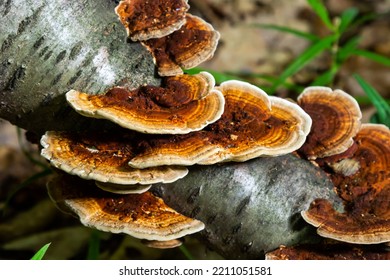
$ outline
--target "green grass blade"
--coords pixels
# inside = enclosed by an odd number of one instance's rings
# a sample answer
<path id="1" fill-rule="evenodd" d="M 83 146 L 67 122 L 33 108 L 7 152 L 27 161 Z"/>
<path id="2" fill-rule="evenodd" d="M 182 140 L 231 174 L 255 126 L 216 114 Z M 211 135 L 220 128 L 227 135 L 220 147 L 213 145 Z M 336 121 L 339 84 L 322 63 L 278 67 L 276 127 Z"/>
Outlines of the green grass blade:
<path id="1" fill-rule="evenodd" d="M 49 244 L 44 245 L 39 251 L 35 253 L 33 257 L 32 256 L 31 260 L 42 260 L 51 243 L 47 243 Z"/>
<path id="2" fill-rule="evenodd" d="M 315 42 L 321 39 L 317 36 L 313 34 L 295 29 L 283 26 L 281 26 L 270 24 L 253 24 L 254 27 L 257 27 L 265 29 L 269 29 L 287 33 L 292 34 L 298 37 L 314 42 Z"/>
<path id="3" fill-rule="evenodd" d="M 360 39 L 360 37 L 356 37 L 353 37 L 346 42 L 343 46 L 339 46 L 339 49 L 337 55 L 337 60 L 339 64 L 343 63 L 346 59 L 352 55 L 354 55 L 354 51 L 357 49 Z"/>
<path id="4" fill-rule="evenodd" d="M 346 30 L 351 24 L 354 20 L 358 14 L 358 9 L 354 8 L 349 8 L 343 12 L 340 18 L 340 23 L 338 29 L 339 33 L 342 34 L 346 31 Z"/>
<path id="5" fill-rule="evenodd" d="M 334 31 L 335 29 L 331 21 L 327 10 L 325 6 L 321 0 L 307 0 L 308 3 L 323 22 L 328 28 L 330 30 Z"/>
<path id="6" fill-rule="evenodd" d="M 186 247 L 185 245 L 181 245 L 180 247 L 179 245 L 179 249 L 183 254 L 186 258 L 188 260 L 194 260 L 194 258 L 190 252 Z"/>
<path id="7" fill-rule="evenodd" d="M 388 58 L 379 54 L 364 50 L 357 49 L 353 51 L 352 54 L 364 57 L 376 62 L 384 65 L 390 67 L 390 58 Z"/>
<path id="8" fill-rule="evenodd" d="M 100 231 L 93 229 L 92 229 L 90 238 L 89 239 L 88 247 L 87 258 L 89 260 L 97 260 L 99 259 L 100 247 L 100 240 L 101 242 L 100 235 Z"/>
<path id="9" fill-rule="evenodd" d="M 340 66 L 335 66 L 321 74 L 322 75 L 317 76 L 315 80 L 311 83 L 311 86 L 331 86 L 333 83 L 334 78 L 338 71 L 339 67 Z"/>
<path id="10" fill-rule="evenodd" d="M 312 60 L 322 52 L 330 48 L 336 38 L 335 34 L 322 39 L 308 48 L 289 65 L 282 73 L 277 81 L 271 86 L 270 94 L 273 94 L 277 87 L 284 83 L 286 79 L 294 74 L 304 67 L 308 63 Z"/>
<path id="11" fill-rule="evenodd" d="M 377 120 L 381 123 L 386 125 L 390 128 L 390 106 L 382 96 L 369 84 L 360 76 L 356 74 L 354 76 L 362 88 L 370 99 L 377 111 Z"/>

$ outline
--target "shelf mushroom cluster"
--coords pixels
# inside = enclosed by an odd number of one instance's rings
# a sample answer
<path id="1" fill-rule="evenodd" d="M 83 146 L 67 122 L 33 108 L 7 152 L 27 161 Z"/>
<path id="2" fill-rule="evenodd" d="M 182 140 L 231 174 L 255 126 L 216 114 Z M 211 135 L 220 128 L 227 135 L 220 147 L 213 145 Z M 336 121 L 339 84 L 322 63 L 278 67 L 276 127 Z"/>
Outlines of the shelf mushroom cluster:
<path id="1" fill-rule="evenodd" d="M 103 230 L 115 232 L 122 231 L 139 238 L 161 241 L 168 241 L 203 229 L 203 223 L 183 216 L 170 209 L 169 213 L 174 215 L 175 219 L 160 220 L 156 222 L 153 217 L 168 216 L 159 212 L 169 208 L 147 191 L 152 184 L 173 182 L 187 175 L 189 166 L 197 164 L 207 165 L 231 161 L 245 161 L 261 156 L 276 156 L 290 153 L 300 148 L 305 141 L 311 126 L 311 118 L 295 103 L 276 97 L 270 97 L 262 90 L 246 82 L 228 81 L 216 87 L 213 76 L 205 72 L 192 76 L 184 75 L 164 78 L 162 86 L 142 86 L 133 90 L 116 87 L 101 95 L 92 95 L 72 90 L 66 94 L 67 100 L 76 111 L 85 116 L 95 118 L 104 118 L 118 124 L 115 131 L 105 131 L 78 133 L 48 131 L 41 139 L 42 149 L 41 154 L 56 168 L 89 181 L 84 183 L 66 179 L 56 180 L 50 184 L 49 193 L 58 204 L 66 204 L 78 215 L 84 224 Z M 134 199 L 141 201 L 145 200 L 148 202 L 124 209 Z M 89 191 L 94 181 L 101 190 Z M 169 222 L 169 234 L 164 232 Z M 176 215 L 180 215 L 179 225 Z M 140 215 L 146 211 L 148 215 Z"/>
<path id="2" fill-rule="evenodd" d="M 156 0 L 152 1 L 136 0 L 125 0 L 120 2 L 115 11 L 123 25 L 125 26 L 128 36 L 133 41 L 139 41 L 149 50 L 153 57 L 160 76 L 173 76 L 184 73 L 182 69 L 190 69 L 211 58 L 212 58 L 217 47 L 220 34 L 208 23 L 202 19 L 187 12 L 189 8 L 188 0 Z"/>
<path id="3" fill-rule="evenodd" d="M 305 220 L 317 227 L 319 235 L 353 243 L 378 243 L 390 241 L 389 220 L 390 136 L 389 129 L 380 125 L 361 125 L 361 111 L 356 101 L 345 92 L 322 87 L 309 87 L 299 97 L 296 103 L 268 95 L 260 89 L 248 83 L 232 80 L 216 86 L 213 76 L 206 72 L 193 75 L 184 75 L 182 69 L 191 68 L 212 57 L 218 43 L 219 33 L 201 19 L 187 13 L 189 6 L 186 0 L 163 1 L 124 0 L 115 9 L 130 39 L 141 42 L 152 54 L 162 80 L 161 86 L 144 85 L 134 89 L 114 87 L 102 94 L 94 95 L 71 89 L 65 96 L 73 110 L 86 117 L 105 119 L 117 124 L 113 130 L 75 133 L 54 131 L 48 131 L 41 138 L 42 154 L 60 174 L 48 184 L 49 194 L 60 209 L 77 215 L 83 224 L 105 231 L 128 234 L 144 240 L 149 246 L 164 248 L 181 245 L 180 237 L 203 230 L 203 222 L 182 215 L 166 205 L 162 200 L 148 191 L 152 184 L 174 182 L 189 174 L 189 166 L 219 164 L 232 161 L 241 162 L 262 156 L 276 156 L 295 152 L 320 166 L 329 173 L 341 198 L 345 200 L 345 213 L 337 212 L 326 200 L 316 200 L 302 215 Z"/>
<path id="4" fill-rule="evenodd" d="M 299 150 L 302 156 L 314 161 L 328 173 L 334 184 L 335 190 L 344 202 L 344 212 L 337 211 L 327 200 L 318 199 L 313 202 L 308 210 L 302 212 L 303 219 L 317 228 L 318 234 L 324 237 L 344 242 L 358 244 L 371 244 L 386 243 L 390 241 L 390 129 L 384 125 L 378 124 L 362 124 L 360 108 L 354 99 L 341 90 L 333 90 L 323 87 L 308 87 L 298 98 L 298 103 L 311 117 L 313 121 L 312 128 L 306 142 Z"/>

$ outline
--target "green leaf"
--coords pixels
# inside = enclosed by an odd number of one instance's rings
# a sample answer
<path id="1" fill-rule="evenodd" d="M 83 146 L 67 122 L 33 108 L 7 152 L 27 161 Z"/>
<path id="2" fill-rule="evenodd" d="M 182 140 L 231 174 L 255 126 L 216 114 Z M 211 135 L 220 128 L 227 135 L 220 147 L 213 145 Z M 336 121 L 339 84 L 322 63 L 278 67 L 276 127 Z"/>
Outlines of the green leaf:
<path id="1" fill-rule="evenodd" d="M 335 66 L 326 71 L 320 75 L 316 77 L 316 78 L 311 84 L 311 86 L 331 86 L 333 82 L 335 75 L 336 75 L 339 68 L 339 66 Z"/>
<path id="2" fill-rule="evenodd" d="M 100 240 L 101 242 L 100 235 L 100 231 L 96 230 L 97 229 L 92 229 L 91 234 L 88 245 L 87 259 L 90 260 L 95 260 L 99 259 L 100 247 Z"/>
<path id="3" fill-rule="evenodd" d="M 270 24 L 253 24 L 253 26 L 262 28 L 266 29 L 270 29 L 283 32 L 292 34 L 299 37 L 303 38 L 307 40 L 315 42 L 321 39 L 317 36 L 313 34 L 295 29 L 283 26 L 281 26 Z"/>
<path id="4" fill-rule="evenodd" d="M 379 63 L 384 65 L 390 67 L 390 58 L 380 55 L 379 54 L 364 50 L 357 49 L 353 51 L 352 50 L 352 54 L 364 57 Z"/>
<path id="5" fill-rule="evenodd" d="M 377 115 L 376 117 L 378 122 L 386 125 L 390 128 L 390 106 L 382 96 L 369 84 L 360 76 L 356 74 L 354 76 L 362 88 L 370 99 L 377 111 Z"/>
<path id="6" fill-rule="evenodd" d="M 322 39 L 308 48 L 289 65 L 282 73 L 279 78 L 272 86 L 270 90 L 270 94 L 273 94 L 277 87 L 284 83 L 286 79 L 294 74 L 304 67 L 308 63 L 315 58 L 319 54 L 327 49 L 329 49 L 336 38 L 336 35 L 332 35 Z"/>
<path id="7" fill-rule="evenodd" d="M 338 29 L 339 33 L 342 34 L 346 31 L 346 30 L 351 24 L 354 20 L 358 14 L 358 10 L 355 8 L 349 8 L 343 12 L 340 19 L 340 23 Z"/>
<path id="8" fill-rule="evenodd" d="M 334 31 L 335 29 L 331 21 L 327 10 L 324 4 L 323 4 L 321 0 L 307 0 L 308 3 L 323 22 L 328 28 L 330 30 Z"/>
<path id="9" fill-rule="evenodd" d="M 339 46 L 339 49 L 337 55 L 337 60 L 340 64 L 344 62 L 346 59 L 352 55 L 354 55 L 354 51 L 357 49 L 360 39 L 360 37 L 356 37 L 353 37 L 346 42 L 343 46 Z"/>
<path id="10" fill-rule="evenodd" d="M 51 243 L 48 243 L 42 247 L 39 251 L 35 253 L 33 257 L 32 256 L 31 260 L 42 260 L 42 258 L 43 258 Z"/>

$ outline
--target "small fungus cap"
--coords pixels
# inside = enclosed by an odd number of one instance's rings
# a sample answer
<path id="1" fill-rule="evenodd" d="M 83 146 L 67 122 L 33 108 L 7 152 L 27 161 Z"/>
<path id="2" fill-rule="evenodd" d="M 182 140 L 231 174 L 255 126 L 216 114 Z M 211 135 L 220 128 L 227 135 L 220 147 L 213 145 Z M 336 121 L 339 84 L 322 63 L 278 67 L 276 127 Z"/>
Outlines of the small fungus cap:
<path id="1" fill-rule="evenodd" d="M 353 138 L 359 130 L 362 115 L 358 104 L 355 99 L 345 92 L 341 90 L 335 90 L 325 87 L 307 87 L 298 97 L 297 102 L 310 116 L 313 120 L 312 129 L 305 143 L 300 150 L 308 159 L 313 160 L 317 158 L 321 158 L 339 154 L 347 150 L 353 143 Z"/>
<path id="2" fill-rule="evenodd" d="M 58 205 L 64 205 L 60 207 L 61 210 L 65 206 L 79 217 L 82 224 L 100 230 L 115 233 L 124 233 L 140 239 L 163 241 L 173 240 L 199 231 L 204 228 L 204 224 L 201 222 L 182 215 L 166 205 L 161 198 L 155 196 L 149 192 L 145 192 L 141 194 L 134 194 L 122 195 L 105 192 L 96 187 L 92 181 L 83 181 L 76 177 L 67 175 L 68 176 L 59 176 L 55 178 L 48 183 L 48 189 L 51 199 Z"/>
<path id="3" fill-rule="evenodd" d="M 310 117 L 298 106 L 288 101 L 271 98 L 262 90 L 248 83 L 237 81 L 223 82 L 217 89 L 225 96 L 225 109 L 221 119 L 201 130 L 184 135 L 173 135 L 168 137 L 151 139 L 141 144 L 137 154 L 130 160 L 129 165 L 136 168 L 144 168 L 161 165 L 179 165 L 212 164 L 224 161 L 243 161 L 262 156 L 275 156 L 292 152 L 300 147 L 309 131 L 311 122 Z"/>
<path id="4" fill-rule="evenodd" d="M 183 134 L 202 129 L 209 124 L 219 119 L 223 113 L 225 101 L 223 95 L 218 91 L 214 89 L 215 81 L 212 75 L 206 72 L 202 72 L 196 75 L 182 75 L 165 78 L 161 87 L 151 86 L 143 86 L 131 91 L 126 89 L 117 87 L 110 90 L 105 95 L 91 95 L 73 90 L 69 91 L 66 95 L 67 100 L 72 107 L 79 113 L 88 117 L 107 119 L 123 127 L 143 133 L 156 134 Z"/>
<path id="5" fill-rule="evenodd" d="M 151 1 L 137 0 L 124 0 L 119 3 L 115 10 L 122 24 L 125 26 L 127 33 L 131 40 L 136 41 L 141 41 L 153 38 L 160 38 L 166 36 L 179 29 L 186 21 L 185 17 L 189 7 L 187 0 L 155 0 Z"/>
<path id="6" fill-rule="evenodd" d="M 131 156 L 133 136 L 128 136 L 122 135 L 122 138 L 113 135 L 105 134 L 75 134 L 64 132 L 47 131 L 42 137 L 41 142 L 42 147 L 41 155 L 47 159 L 53 166 L 66 172 L 72 175 L 76 175 L 83 179 L 94 180 L 105 183 L 111 183 L 125 185 L 131 185 L 138 184 L 147 185 L 161 182 L 166 183 L 173 182 L 187 175 L 189 170 L 185 167 L 167 166 L 161 166 L 153 168 L 140 170 L 129 167 L 127 163 Z"/>
<path id="7" fill-rule="evenodd" d="M 178 30 L 167 36 L 157 39 L 152 39 L 141 42 L 152 54 L 160 76 L 175 76 L 183 73 L 182 69 L 190 69 L 213 57 L 219 41 L 220 35 L 211 25 L 200 18 L 190 14 L 186 14 L 186 23 Z"/>

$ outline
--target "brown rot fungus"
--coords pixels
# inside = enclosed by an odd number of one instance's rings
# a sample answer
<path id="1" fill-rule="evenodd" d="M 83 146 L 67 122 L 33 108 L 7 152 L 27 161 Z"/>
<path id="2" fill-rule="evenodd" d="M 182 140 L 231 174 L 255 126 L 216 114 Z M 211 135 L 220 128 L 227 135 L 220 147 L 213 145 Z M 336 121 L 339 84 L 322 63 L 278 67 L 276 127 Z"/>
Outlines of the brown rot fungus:
<path id="1" fill-rule="evenodd" d="M 383 125 L 369 124 L 363 124 L 360 130 L 354 138 L 357 147 L 349 158 L 341 160 L 343 161 L 347 160 L 353 163 L 353 172 L 347 172 L 343 169 L 329 170 L 329 175 L 333 182 L 337 193 L 343 200 L 345 205 L 345 212 L 340 212 L 335 209 L 329 201 L 321 199 L 315 200 L 307 211 L 302 212 L 303 218 L 309 223 L 318 228 L 317 231 L 319 235 L 329 238 L 350 243 L 367 244 L 385 243 L 390 241 L 390 132 L 389 128 Z"/>
<path id="2" fill-rule="evenodd" d="M 125 26 L 128 36 L 134 41 L 141 41 L 166 36 L 179 29 L 185 22 L 185 17 L 189 7 L 187 0 L 155 0 L 151 1 L 137 0 L 125 0 L 120 2 L 115 11 L 123 25 Z"/>
<path id="3" fill-rule="evenodd" d="M 202 72 L 196 75 L 182 75 L 165 78 L 161 87 L 146 85 L 133 90 L 117 87 L 110 89 L 105 95 L 91 95 L 73 90 L 69 91 L 66 95 L 67 100 L 76 111 L 84 116 L 107 119 L 129 129 L 144 133 L 157 134 L 184 134 L 193 131 L 200 130 L 210 123 L 214 122 L 220 118 L 224 109 L 224 97 L 219 91 L 214 89 L 215 81 L 212 75 L 206 72 Z"/>

